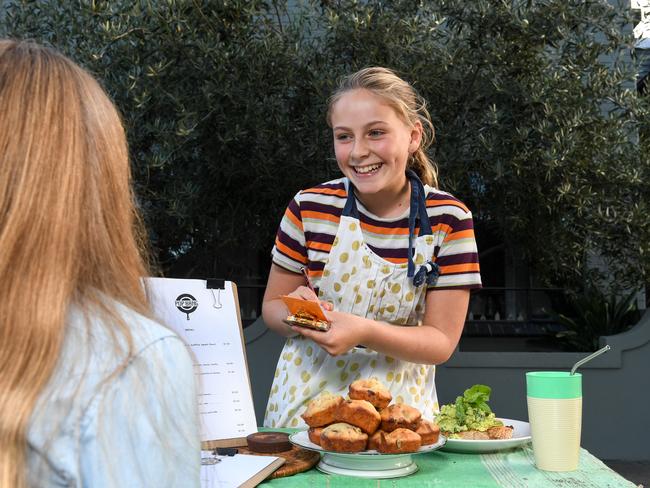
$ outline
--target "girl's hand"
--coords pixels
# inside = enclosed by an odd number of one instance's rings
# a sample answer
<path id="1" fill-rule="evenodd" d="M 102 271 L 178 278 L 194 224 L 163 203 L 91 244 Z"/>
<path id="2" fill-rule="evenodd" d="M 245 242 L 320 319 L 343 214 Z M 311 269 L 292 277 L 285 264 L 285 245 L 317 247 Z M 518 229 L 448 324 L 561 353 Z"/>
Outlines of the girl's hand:
<path id="1" fill-rule="evenodd" d="M 329 311 L 333 310 L 333 305 L 329 302 L 324 301 L 320 300 L 314 291 L 310 288 L 306 286 L 299 286 L 292 292 L 287 295 L 289 296 L 301 299 L 313 301 L 317 301 L 323 310 Z"/>
<path id="2" fill-rule="evenodd" d="M 333 311 L 329 311 L 324 313 L 332 325 L 327 332 L 312 330 L 307 328 L 292 326 L 292 330 L 303 336 L 312 340 L 332 356 L 337 356 L 347 352 L 357 345 L 362 344 L 367 336 L 369 320 L 352 314 Z"/>
<path id="3" fill-rule="evenodd" d="M 306 286 L 300 286 L 297 287 L 294 291 L 288 294 L 288 296 L 301 299 L 313 301 L 318 301 L 318 297 L 313 290 Z"/>

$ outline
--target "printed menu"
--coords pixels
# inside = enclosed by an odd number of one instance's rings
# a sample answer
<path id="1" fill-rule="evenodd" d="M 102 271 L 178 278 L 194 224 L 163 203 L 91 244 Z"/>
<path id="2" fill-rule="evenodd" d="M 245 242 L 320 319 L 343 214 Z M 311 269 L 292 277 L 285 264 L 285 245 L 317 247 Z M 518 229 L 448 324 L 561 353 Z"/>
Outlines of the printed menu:
<path id="1" fill-rule="evenodd" d="M 236 285 L 230 281 L 160 278 L 146 278 L 146 285 L 154 313 L 160 321 L 171 328 L 185 340 L 195 357 L 195 370 L 199 387 L 198 402 L 202 425 L 201 440 L 205 449 L 246 445 L 245 436 L 257 431 L 255 414 L 245 353 L 245 347 L 238 303 Z"/>

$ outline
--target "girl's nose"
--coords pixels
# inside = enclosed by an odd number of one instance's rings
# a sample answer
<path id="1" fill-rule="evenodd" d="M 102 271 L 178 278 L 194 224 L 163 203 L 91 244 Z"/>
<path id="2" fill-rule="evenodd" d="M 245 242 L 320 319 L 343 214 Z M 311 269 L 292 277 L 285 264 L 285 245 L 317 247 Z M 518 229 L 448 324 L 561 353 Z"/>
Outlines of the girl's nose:
<path id="1" fill-rule="evenodd" d="M 363 138 L 356 138 L 353 143 L 353 146 L 350 155 L 352 159 L 357 160 L 363 159 L 369 155 L 369 150 L 368 146 Z"/>

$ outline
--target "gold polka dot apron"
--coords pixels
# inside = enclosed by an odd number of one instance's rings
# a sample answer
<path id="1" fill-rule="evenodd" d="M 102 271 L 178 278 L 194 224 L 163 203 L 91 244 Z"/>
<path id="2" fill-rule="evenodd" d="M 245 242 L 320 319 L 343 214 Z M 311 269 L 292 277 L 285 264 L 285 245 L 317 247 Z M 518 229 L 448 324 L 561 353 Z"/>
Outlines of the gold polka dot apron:
<path id="1" fill-rule="evenodd" d="M 401 326 L 419 326 L 423 316 L 427 284 L 433 284 L 438 274 L 438 266 L 433 262 L 434 242 L 426 209 L 424 187 L 415 174 L 407 170 L 411 186 L 409 221 L 409 258 L 407 263 L 395 264 L 375 254 L 364 241 L 352 185 L 347 180 L 348 196 L 334 242 L 324 269 L 319 292 L 320 299 L 334 303 L 335 310 Z M 331 356 L 311 340 L 298 336 L 287 340 L 278 362 L 263 424 L 268 427 L 306 427 L 300 416 L 309 402 L 323 391 L 346 396 L 349 384 L 357 379 L 375 377 L 387 386 L 393 395 L 393 402 L 409 404 L 419 409 L 425 418 L 431 419 L 438 410 L 435 382 L 435 366 L 410 363 L 358 346 L 340 356 Z M 421 224 L 416 237 L 415 220 Z"/>

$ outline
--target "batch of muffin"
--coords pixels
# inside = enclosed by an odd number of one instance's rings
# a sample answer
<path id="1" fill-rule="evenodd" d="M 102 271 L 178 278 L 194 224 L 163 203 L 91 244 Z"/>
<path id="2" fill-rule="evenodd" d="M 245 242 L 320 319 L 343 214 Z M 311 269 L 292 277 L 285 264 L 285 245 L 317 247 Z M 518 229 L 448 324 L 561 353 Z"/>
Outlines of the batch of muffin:
<path id="1" fill-rule="evenodd" d="M 310 402 L 301 417 L 309 427 L 308 434 L 310 441 L 328 451 L 352 453 L 371 449 L 386 454 L 394 454 L 414 452 L 424 446 L 434 444 L 438 441 L 440 430 L 436 424 L 423 418 L 419 410 L 406 404 L 390 404 L 392 396 L 389 390 L 377 380 L 373 378 L 354 381 L 349 387 L 349 399 L 345 399 L 341 396 L 324 393 Z"/>

